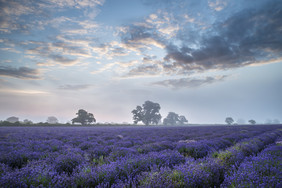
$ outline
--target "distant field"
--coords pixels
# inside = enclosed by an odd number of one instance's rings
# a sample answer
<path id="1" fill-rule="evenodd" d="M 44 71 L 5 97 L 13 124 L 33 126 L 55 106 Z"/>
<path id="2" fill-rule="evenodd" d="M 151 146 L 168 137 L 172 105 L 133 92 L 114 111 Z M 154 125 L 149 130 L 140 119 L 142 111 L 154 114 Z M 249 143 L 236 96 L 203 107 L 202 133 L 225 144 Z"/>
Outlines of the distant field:
<path id="1" fill-rule="evenodd" d="M 253 125 L 251 126 L 219 126 L 163 127 L 130 126 L 86 127 L 0 127 L 0 187 L 282 187 L 282 125 Z"/>

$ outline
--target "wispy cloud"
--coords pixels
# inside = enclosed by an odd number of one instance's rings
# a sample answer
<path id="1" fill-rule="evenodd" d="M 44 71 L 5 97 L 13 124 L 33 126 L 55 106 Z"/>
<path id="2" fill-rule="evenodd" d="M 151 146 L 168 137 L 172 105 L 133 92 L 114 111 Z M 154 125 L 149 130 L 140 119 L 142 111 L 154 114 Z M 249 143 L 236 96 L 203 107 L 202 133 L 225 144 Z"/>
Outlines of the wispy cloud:
<path id="1" fill-rule="evenodd" d="M 174 89 L 189 88 L 193 88 L 198 87 L 209 84 L 212 84 L 216 82 L 223 81 L 225 80 L 227 76 L 225 75 L 223 76 L 219 76 L 213 77 L 209 76 L 204 78 L 188 78 L 174 79 L 170 79 L 152 83 L 152 85 L 162 86 L 165 87 Z"/>
<path id="2" fill-rule="evenodd" d="M 115 68 L 116 73 L 120 74 L 125 72 L 128 71 L 129 68 L 137 65 L 138 63 L 139 65 L 139 61 L 135 60 L 131 61 L 123 62 L 117 62 L 109 63 L 104 65 L 100 68 L 91 72 L 93 74 L 97 74 L 102 73 L 106 71 L 111 70 L 112 70 L 114 66 Z"/>
<path id="3" fill-rule="evenodd" d="M 31 1 L 27 0 L 19 1 L 10 1 L 0 0 L 0 32 L 8 32 L 11 34 L 16 33 L 21 35 L 24 27 L 26 32 L 30 32 L 26 36 L 32 35 L 32 41 L 29 37 L 21 37 L 15 38 L 9 35 L 7 39 L 0 39 L 1 46 L 0 50 L 15 53 L 25 53 L 23 61 L 27 60 L 46 69 L 50 66 L 73 66 L 78 64 L 85 66 L 88 58 L 96 58 L 92 48 L 96 29 L 100 26 L 92 19 L 94 10 L 96 15 L 99 11 L 97 7 L 100 7 L 104 2 L 104 0 L 78 0 L 80 1 L 73 0 L 55 1 L 51 0 L 43 1 Z M 1 67 L 1 75 L 2 75 L 24 79 L 39 79 L 40 77 L 21 68 L 19 69 L 9 69 L 9 71 L 4 71 Z M 54 11 L 59 12 L 63 11 L 68 12 L 75 9 L 76 12 L 82 13 L 80 17 L 68 17 L 69 13 L 64 16 L 55 17 Z M 114 56 L 122 55 L 123 51 L 119 48 L 113 48 L 112 51 Z M 21 61 L 14 61 L 10 64 L 16 64 Z M 39 32 L 41 36 L 38 36 Z"/>
<path id="4" fill-rule="evenodd" d="M 86 49 L 81 47 L 76 44 L 76 45 L 61 41 L 47 42 L 41 42 L 27 41 L 21 44 L 26 50 L 26 53 L 30 55 L 34 55 L 38 56 L 47 60 L 51 60 L 55 63 L 58 63 L 64 65 L 73 65 L 77 63 L 79 59 L 83 58 L 90 57 L 90 52 Z"/>
<path id="5" fill-rule="evenodd" d="M 17 78 L 22 79 L 41 79 L 40 75 L 39 70 L 26 67 L 13 68 L 11 67 L 4 66 L 0 66 L 0 76 L 4 76 Z"/>
<path id="6" fill-rule="evenodd" d="M 116 57 L 124 56 L 128 56 L 129 54 L 129 52 L 124 45 L 116 41 L 113 41 L 109 43 L 105 43 L 98 45 L 92 47 L 93 52 L 98 55 L 99 58 L 103 58 L 112 59 Z"/>
<path id="7" fill-rule="evenodd" d="M 0 91 L 4 93 L 14 94 L 33 95 L 38 95 L 47 94 L 51 94 L 48 92 L 39 90 L 23 89 L 0 89 Z"/>
<path id="8" fill-rule="evenodd" d="M 65 84 L 67 85 L 63 85 L 59 86 L 59 89 L 66 90 L 77 91 L 87 89 L 91 87 L 93 85 L 83 84 L 74 84 L 76 85 L 70 84 Z"/>
<path id="9" fill-rule="evenodd" d="M 24 15 L 33 14 L 39 14 L 40 11 L 33 6 L 31 2 L 27 1 L 9 1 L 1 0 L 0 3 L 0 31 L 7 33 L 9 33 L 15 30 L 27 31 L 28 27 L 28 23 L 26 22 L 22 22 L 20 18 L 20 16 Z"/>
<path id="10" fill-rule="evenodd" d="M 227 2 L 229 1 L 223 0 L 209 0 L 208 3 L 209 3 L 209 7 L 217 11 L 220 11 L 224 9 L 227 5 Z"/>
<path id="11" fill-rule="evenodd" d="M 112 63 L 110 63 L 105 65 L 99 69 L 97 70 L 95 70 L 90 73 L 95 74 L 103 73 L 105 71 L 109 70 L 116 65 L 120 64 L 116 62 Z"/>
<path id="12" fill-rule="evenodd" d="M 128 78 L 137 77 L 143 77 L 154 76 L 158 75 L 159 76 L 161 72 L 161 68 L 156 64 L 151 64 L 153 65 L 141 65 L 131 69 L 127 74 L 122 77 Z"/>
<path id="13" fill-rule="evenodd" d="M 94 7 L 98 5 L 102 5 L 103 4 L 105 0 L 49 0 L 49 3 L 52 5 L 62 7 L 74 7 L 79 8 L 90 7 Z"/>

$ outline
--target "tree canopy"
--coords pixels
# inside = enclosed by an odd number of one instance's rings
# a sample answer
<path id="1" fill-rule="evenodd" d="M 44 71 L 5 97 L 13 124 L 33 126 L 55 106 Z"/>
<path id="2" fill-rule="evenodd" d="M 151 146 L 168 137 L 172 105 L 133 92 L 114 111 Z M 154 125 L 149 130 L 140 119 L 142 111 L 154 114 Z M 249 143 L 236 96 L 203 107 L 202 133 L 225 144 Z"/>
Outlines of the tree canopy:
<path id="1" fill-rule="evenodd" d="M 88 113 L 88 112 L 82 109 L 78 110 L 78 113 L 75 114 L 78 116 L 72 119 L 72 124 L 76 123 L 80 123 L 81 125 L 85 125 L 90 124 L 96 122 L 96 119 L 95 119 L 93 114 L 92 113 Z"/>
<path id="2" fill-rule="evenodd" d="M 10 117 L 5 120 L 11 123 L 19 122 L 19 118 L 14 116 Z"/>
<path id="3" fill-rule="evenodd" d="M 225 122 L 229 125 L 231 125 L 234 121 L 232 117 L 227 117 L 225 120 Z"/>
<path id="4" fill-rule="evenodd" d="M 47 123 L 52 124 L 57 124 L 58 123 L 58 119 L 54 116 L 51 116 L 47 118 Z"/>
<path id="5" fill-rule="evenodd" d="M 255 125 L 256 123 L 256 121 L 252 119 L 248 121 L 250 124 Z"/>
<path id="6" fill-rule="evenodd" d="M 156 124 L 157 125 L 161 119 L 161 116 L 159 112 L 160 108 L 160 105 L 157 103 L 156 103 L 149 101 L 145 101 L 145 103 L 141 106 L 137 106 L 132 112 L 133 116 L 134 124 L 136 124 L 140 121 L 144 123 L 146 125 L 152 124 Z"/>
<path id="7" fill-rule="evenodd" d="M 184 118 L 186 117 L 182 115 L 180 116 L 174 112 L 169 112 L 167 116 L 163 121 L 163 124 L 166 125 L 174 125 L 178 124 L 182 125 L 186 122 L 188 122 L 186 118 Z"/>

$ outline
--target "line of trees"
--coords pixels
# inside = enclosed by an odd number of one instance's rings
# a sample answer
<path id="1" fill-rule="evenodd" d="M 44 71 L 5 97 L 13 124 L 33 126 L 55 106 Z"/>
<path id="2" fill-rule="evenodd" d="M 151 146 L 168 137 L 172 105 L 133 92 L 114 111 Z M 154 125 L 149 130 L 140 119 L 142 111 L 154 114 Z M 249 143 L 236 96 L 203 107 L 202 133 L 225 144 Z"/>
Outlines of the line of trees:
<path id="1" fill-rule="evenodd" d="M 162 117 L 159 111 L 160 111 L 161 108 L 159 104 L 151 101 L 145 101 L 145 102 L 142 106 L 138 105 L 134 110 L 132 110 L 134 124 L 136 124 L 139 122 L 141 122 L 146 125 L 154 124 L 157 125 L 161 123 L 161 119 Z M 169 112 L 167 116 L 164 118 L 163 123 L 165 125 L 183 125 L 188 122 L 188 121 L 185 116 L 181 115 L 176 114 L 178 113 L 173 112 Z M 234 124 L 234 121 L 232 117 L 226 117 L 225 122 L 229 125 Z M 255 125 L 256 121 L 252 119 L 251 118 L 248 122 L 253 125 Z M 277 120 L 275 120 L 271 123 L 276 122 L 273 124 L 277 124 L 281 123 Z"/>
<path id="2" fill-rule="evenodd" d="M 225 122 L 229 125 L 233 124 L 234 122 L 233 118 L 231 117 L 227 117 L 225 120 Z M 256 121 L 252 119 L 251 118 L 248 122 L 253 125 L 257 124 L 256 123 Z M 281 123 L 279 122 L 275 123 L 277 124 Z"/>
<path id="3" fill-rule="evenodd" d="M 137 125 L 140 121 L 141 122 L 146 125 L 157 125 L 161 123 L 161 121 L 162 117 L 160 113 L 160 108 L 161 110 L 160 104 L 150 101 L 145 101 L 143 105 L 141 106 L 139 105 L 133 110 L 131 112 L 133 115 L 133 123 Z M 95 120 L 93 113 L 88 113 L 87 111 L 83 109 L 79 109 L 77 113 L 76 114 L 77 116 L 71 120 L 72 124 L 90 125 L 91 124 L 96 122 L 96 118 Z M 163 119 L 163 125 L 183 125 L 188 122 L 188 121 L 184 115 L 178 115 L 177 113 L 173 112 L 169 112 L 167 116 Z M 5 123 L 12 124 L 33 124 L 33 122 L 27 119 L 26 119 L 22 122 L 20 122 L 18 117 L 13 116 L 8 118 L 7 118 L 5 122 L 1 121 L 1 124 L 7 122 Z M 49 116 L 46 121 L 46 123 L 38 123 L 41 124 L 57 124 L 59 123 L 58 119 L 54 116 Z M 234 121 L 232 117 L 226 117 L 225 122 L 229 125 L 234 124 Z M 275 119 L 270 123 L 268 124 L 280 124 L 280 121 Z M 252 119 L 251 118 L 248 122 L 253 125 L 255 125 L 256 121 Z M 239 119 L 237 122 L 239 123 Z"/>
<path id="4" fill-rule="evenodd" d="M 161 119 L 162 117 L 159 111 L 160 111 L 160 105 L 151 101 L 145 101 L 145 103 L 141 106 L 137 105 L 136 109 L 132 110 L 134 124 L 136 124 L 139 122 L 141 122 L 146 125 L 154 124 L 157 125 L 160 123 L 161 123 Z M 176 114 L 178 113 L 173 112 L 169 112 L 166 118 L 164 118 L 163 123 L 165 125 L 183 125 L 188 122 L 188 121 L 185 116 L 181 115 Z"/>
<path id="5" fill-rule="evenodd" d="M 10 123 L 13 124 L 25 124 L 29 125 L 34 123 L 32 121 L 28 119 L 24 119 L 23 121 L 20 121 L 18 117 L 12 116 L 10 117 L 8 117 L 4 122 Z M 46 121 L 47 124 L 57 124 L 59 123 L 58 119 L 54 116 L 49 116 Z"/>

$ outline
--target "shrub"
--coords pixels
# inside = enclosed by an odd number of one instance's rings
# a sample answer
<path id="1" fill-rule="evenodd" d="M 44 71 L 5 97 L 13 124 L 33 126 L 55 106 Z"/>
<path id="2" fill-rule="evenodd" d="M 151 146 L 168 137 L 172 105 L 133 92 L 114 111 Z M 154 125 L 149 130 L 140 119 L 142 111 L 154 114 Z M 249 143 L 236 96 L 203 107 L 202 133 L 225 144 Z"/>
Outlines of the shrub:
<path id="1" fill-rule="evenodd" d="M 65 155 L 61 155 L 56 158 L 55 165 L 55 170 L 59 173 L 68 173 L 66 174 L 71 175 L 76 167 L 82 163 L 82 157 L 75 154 L 69 153 Z"/>

